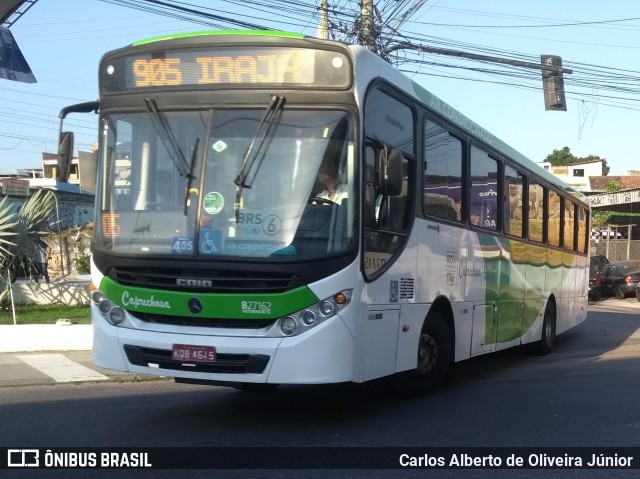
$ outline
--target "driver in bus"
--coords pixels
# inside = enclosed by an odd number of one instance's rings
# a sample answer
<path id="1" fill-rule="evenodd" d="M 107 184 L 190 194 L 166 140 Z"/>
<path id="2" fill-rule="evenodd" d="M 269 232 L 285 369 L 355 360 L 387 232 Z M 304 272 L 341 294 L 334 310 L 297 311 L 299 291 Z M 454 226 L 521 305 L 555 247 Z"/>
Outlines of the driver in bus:
<path id="1" fill-rule="evenodd" d="M 348 195 L 347 188 L 345 184 L 338 183 L 338 168 L 334 165 L 322 164 L 318 172 L 318 181 L 326 188 L 316 196 L 319 198 L 329 200 L 338 204 L 341 204 L 344 199 L 347 199 Z"/>

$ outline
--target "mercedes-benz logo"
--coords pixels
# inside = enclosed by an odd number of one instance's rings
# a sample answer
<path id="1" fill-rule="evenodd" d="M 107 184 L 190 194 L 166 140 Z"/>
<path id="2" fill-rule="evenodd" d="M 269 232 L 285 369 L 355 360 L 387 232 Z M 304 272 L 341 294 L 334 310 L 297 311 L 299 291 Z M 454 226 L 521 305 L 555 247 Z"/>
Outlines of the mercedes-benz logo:
<path id="1" fill-rule="evenodd" d="M 203 307 L 201 301 L 197 298 L 190 298 L 188 302 L 188 308 L 191 313 L 195 314 L 199 314 L 202 310 Z"/>

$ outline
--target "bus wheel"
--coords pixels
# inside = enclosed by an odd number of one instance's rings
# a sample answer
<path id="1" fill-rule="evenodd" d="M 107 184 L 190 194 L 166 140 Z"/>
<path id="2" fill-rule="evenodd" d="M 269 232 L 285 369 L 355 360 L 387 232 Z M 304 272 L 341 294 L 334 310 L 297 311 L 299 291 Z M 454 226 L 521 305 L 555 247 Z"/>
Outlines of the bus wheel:
<path id="1" fill-rule="evenodd" d="M 257 393 L 261 393 L 268 392 L 274 389 L 279 386 L 279 384 L 259 383 L 236 383 L 232 388 L 246 392 Z"/>
<path id="2" fill-rule="evenodd" d="M 397 373 L 391 376 L 391 386 L 395 393 L 401 397 L 408 398 L 420 397 L 428 395 L 435 391 L 445 379 L 451 361 L 452 353 L 451 341 L 449 329 L 439 314 L 432 312 L 428 317 L 423 327 L 418 345 L 417 357 L 418 363 L 416 369 Z"/>
<path id="3" fill-rule="evenodd" d="M 534 354 L 541 355 L 548 355 L 551 351 L 555 340 L 556 332 L 556 312 L 555 307 L 552 301 L 548 301 L 545 310 L 542 330 L 541 339 L 536 342 L 531 344 L 531 350 Z"/>

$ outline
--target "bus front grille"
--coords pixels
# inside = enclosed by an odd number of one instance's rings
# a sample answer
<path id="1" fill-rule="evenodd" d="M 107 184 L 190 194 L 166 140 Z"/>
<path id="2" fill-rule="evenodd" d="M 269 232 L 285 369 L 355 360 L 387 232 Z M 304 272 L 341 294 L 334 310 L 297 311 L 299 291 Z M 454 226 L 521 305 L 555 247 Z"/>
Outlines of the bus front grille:
<path id="1" fill-rule="evenodd" d="M 203 363 L 173 360 L 171 350 L 156 349 L 124 344 L 124 351 L 130 363 L 137 366 L 158 368 L 177 371 L 186 371 L 202 373 L 235 374 L 259 374 L 263 373 L 269 361 L 270 357 L 266 355 L 254 354 L 218 354 L 215 363 Z"/>
<path id="2" fill-rule="evenodd" d="M 224 318 L 186 317 L 167 315 L 163 315 L 134 311 L 127 311 L 138 319 L 145 322 L 150 323 L 186 326 L 218 328 L 245 329 L 260 329 L 270 327 L 277 319 L 258 319 Z"/>
<path id="3" fill-rule="evenodd" d="M 126 286 L 198 293 L 279 293 L 287 291 L 303 285 L 302 280 L 294 274 L 269 271 L 237 271 L 183 269 L 179 268 L 115 267 L 109 273 L 109 277 L 120 284 Z"/>

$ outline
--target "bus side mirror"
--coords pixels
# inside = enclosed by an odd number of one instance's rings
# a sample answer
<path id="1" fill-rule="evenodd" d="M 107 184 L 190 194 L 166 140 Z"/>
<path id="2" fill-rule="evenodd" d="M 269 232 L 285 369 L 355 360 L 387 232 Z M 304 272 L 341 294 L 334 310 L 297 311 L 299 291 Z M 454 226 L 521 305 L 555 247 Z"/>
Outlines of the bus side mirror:
<path id="1" fill-rule="evenodd" d="M 390 148 L 385 144 L 379 153 L 377 169 L 378 179 L 378 193 L 385 196 L 397 196 L 401 194 L 403 181 L 402 171 L 404 159 L 402 153 L 398 150 Z"/>
<path id="2" fill-rule="evenodd" d="M 62 182 L 67 182 L 69 177 L 71 166 L 74 143 L 74 134 L 71 132 L 61 132 L 58 152 L 58 162 L 56 180 Z"/>
<path id="3" fill-rule="evenodd" d="M 376 187 L 371 183 L 365 184 L 364 193 L 364 222 L 367 227 L 377 227 L 376 197 Z"/>

